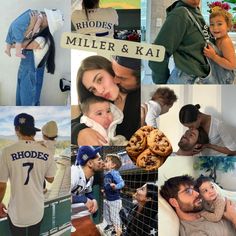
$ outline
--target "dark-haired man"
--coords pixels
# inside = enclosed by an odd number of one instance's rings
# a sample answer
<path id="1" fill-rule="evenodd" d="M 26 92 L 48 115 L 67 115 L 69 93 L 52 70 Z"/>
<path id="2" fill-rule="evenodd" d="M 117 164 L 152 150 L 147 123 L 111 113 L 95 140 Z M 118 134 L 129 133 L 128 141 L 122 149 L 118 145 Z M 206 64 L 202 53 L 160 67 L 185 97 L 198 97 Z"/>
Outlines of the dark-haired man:
<path id="1" fill-rule="evenodd" d="M 191 156 L 195 154 L 197 155 L 201 152 L 203 145 L 208 144 L 209 142 L 209 138 L 207 133 L 201 127 L 197 129 L 188 129 L 185 133 L 181 138 L 178 144 L 179 148 L 179 150 L 175 153 L 178 155 Z"/>
<path id="2" fill-rule="evenodd" d="M 182 176 L 178 176 L 168 179 L 160 189 L 160 193 L 163 198 L 168 202 L 175 211 L 180 220 L 180 236 L 204 236 L 208 235 L 221 236 L 232 236 L 236 235 L 236 211 L 235 207 L 231 202 L 227 200 L 224 216 L 226 219 L 222 219 L 218 222 L 209 222 L 204 218 L 200 216 L 200 212 L 202 209 L 202 201 L 198 192 L 194 190 L 194 179 L 190 176 L 184 175 Z"/>
<path id="3" fill-rule="evenodd" d="M 8 217 L 11 234 L 13 236 L 40 235 L 40 226 L 44 212 L 44 203 L 43 184 L 45 178 L 49 183 L 53 182 L 56 168 L 56 164 L 49 149 L 34 140 L 37 131 L 41 129 L 35 128 L 34 119 L 30 114 L 22 113 L 16 116 L 14 120 L 15 132 L 19 140 L 19 141 L 3 149 L 0 158 L 0 217 L 5 217 L 4 212 L 6 208 L 3 203 L 1 203 L 5 194 L 7 181 L 10 180 L 11 190 L 11 196 L 8 207 Z"/>
<path id="4" fill-rule="evenodd" d="M 119 87 L 121 92 L 126 95 L 125 104 L 122 108 L 124 116 L 123 122 L 117 126 L 116 130 L 116 134 L 125 136 L 128 141 L 130 138 L 140 126 L 140 74 L 141 60 L 132 58 L 115 56 L 112 62 L 112 67 L 114 71 L 115 75 L 115 81 Z M 72 132 L 71 139 L 72 144 L 77 145 L 92 145 L 96 146 L 103 145 L 106 141 L 99 133 L 83 124 L 80 124 L 80 116 L 72 120 L 71 128 Z M 119 108 L 119 100 L 117 100 L 116 104 Z M 133 115 L 135 115 L 135 119 L 133 119 Z"/>

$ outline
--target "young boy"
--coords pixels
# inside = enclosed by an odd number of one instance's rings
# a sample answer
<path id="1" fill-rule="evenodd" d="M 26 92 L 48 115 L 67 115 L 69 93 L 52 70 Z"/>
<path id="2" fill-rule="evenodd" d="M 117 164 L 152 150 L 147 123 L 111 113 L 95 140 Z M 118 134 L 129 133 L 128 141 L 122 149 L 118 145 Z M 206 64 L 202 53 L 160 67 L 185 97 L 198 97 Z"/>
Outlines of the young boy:
<path id="1" fill-rule="evenodd" d="M 202 217 L 204 217 L 207 221 L 216 222 L 220 221 L 222 219 L 224 212 L 226 203 L 225 202 L 224 198 L 218 194 L 215 188 L 215 186 L 211 178 L 203 176 L 201 176 L 196 180 L 196 184 L 195 187 L 199 192 L 203 200 L 204 211 L 200 213 Z"/>
<path id="2" fill-rule="evenodd" d="M 114 105 L 108 101 L 103 98 L 99 97 L 91 96 L 86 99 L 81 105 L 81 110 L 83 114 L 83 115 L 80 120 L 80 122 L 85 124 L 89 127 L 95 130 L 103 136 L 107 141 L 107 145 L 110 145 L 123 146 L 127 144 L 127 142 L 124 136 L 118 135 L 116 137 L 115 133 L 117 124 L 118 124 L 122 123 L 123 119 L 123 114 L 121 110 L 120 110 Z"/>
<path id="3" fill-rule="evenodd" d="M 51 10 L 47 9 L 44 9 L 45 12 L 41 12 L 36 10 L 33 10 L 29 9 L 16 18 L 10 25 L 6 39 L 6 46 L 5 53 L 9 56 L 11 56 L 11 49 L 13 46 L 13 44 L 15 44 L 16 54 L 16 56 L 21 58 L 25 58 L 25 57 L 22 53 L 22 44 L 24 40 L 25 39 L 29 39 L 31 38 L 37 33 L 43 29 L 47 27 L 49 27 L 50 33 L 53 35 L 54 32 L 58 27 L 63 25 L 63 17 L 60 11 L 55 9 Z"/>
<path id="4" fill-rule="evenodd" d="M 46 147 L 51 150 L 54 156 L 55 152 L 56 139 L 58 136 L 58 130 L 57 123 L 54 121 L 50 121 L 46 123 L 42 128 L 43 143 Z"/>
<path id="5" fill-rule="evenodd" d="M 148 125 L 157 128 L 157 124 L 156 120 L 159 116 L 168 112 L 169 110 L 173 105 L 173 103 L 177 101 L 177 97 L 174 92 L 174 91 L 170 89 L 167 87 L 159 87 L 154 93 L 151 98 L 152 99 L 148 101 L 141 105 L 141 126 Z"/>
<path id="6" fill-rule="evenodd" d="M 115 228 L 116 235 L 119 236 L 121 235 L 121 223 L 119 215 L 119 213 L 122 207 L 122 202 L 120 198 L 120 191 L 124 186 L 124 182 L 118 170 L 121 166 L 122 164 L 121 160 L 119 156 L 115 154 L 107 154 L 106 157 L 104 170 L 107 171 L 104 176 L 104 191 L 106 198 L 104 202 L 104 217 L 108 225 L 104 228 L 104 232 L 108 232 L 113 230 Z"/>

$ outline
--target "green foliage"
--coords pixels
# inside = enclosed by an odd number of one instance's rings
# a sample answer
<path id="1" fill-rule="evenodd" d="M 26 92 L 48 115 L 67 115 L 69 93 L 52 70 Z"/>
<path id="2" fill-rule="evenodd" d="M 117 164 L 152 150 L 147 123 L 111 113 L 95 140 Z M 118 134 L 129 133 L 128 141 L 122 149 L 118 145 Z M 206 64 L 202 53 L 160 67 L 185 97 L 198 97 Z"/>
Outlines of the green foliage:
<path id="1" fill-rule="evenodd" d="M 214 178 L 212 179 L 216 182 L 217 175 L 216 174 L 216 170 L 224 172 L 226 172 L 234 170 L 235 168 L 236 157 L 223 157 L 210 156 L 206 157 L 198 157 L 195 161 L 193 167 L 196 170 L 202 170 L 209 173 L 209 177 Z"/>
<path id="2" fill-rule="evenodd" d="M 221 2 L 225 2 L 235 4 L 236 2 L 236 0 L 225 0 Z"/>

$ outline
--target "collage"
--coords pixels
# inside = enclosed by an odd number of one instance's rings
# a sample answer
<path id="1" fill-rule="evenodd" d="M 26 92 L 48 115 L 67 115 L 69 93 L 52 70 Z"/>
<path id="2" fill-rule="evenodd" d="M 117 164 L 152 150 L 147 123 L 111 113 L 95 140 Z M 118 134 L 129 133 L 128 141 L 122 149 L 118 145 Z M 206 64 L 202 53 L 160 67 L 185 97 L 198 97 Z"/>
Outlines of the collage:
<path id="1" fill-rule="evenodd" d="M 42 0 L 20 1 L 10 0 L 2 2 L 0 23 L 2 48 L 0 57 L 0 236 L 214 236 L 236 236 L 236 19 L 236 0 L 54 0 L 50 1 Z"/>

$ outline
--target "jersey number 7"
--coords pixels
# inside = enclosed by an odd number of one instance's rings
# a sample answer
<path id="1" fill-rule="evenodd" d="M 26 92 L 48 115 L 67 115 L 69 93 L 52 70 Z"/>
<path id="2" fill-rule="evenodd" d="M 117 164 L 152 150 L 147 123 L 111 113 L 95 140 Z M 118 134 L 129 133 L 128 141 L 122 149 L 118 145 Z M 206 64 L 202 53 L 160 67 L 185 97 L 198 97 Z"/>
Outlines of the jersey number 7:
<path id="1" fill-rule="evenodd" d="M 29 181 L 29 175 L 32 169 L 33 169 L 34 163 L 26 162 L 28 163 L 23 163 L 23 165 L 22 163 L 23 167 L 28 167 L 28 171 L 26 180 L 25 181 L 24 185 L 27 185 Z"/>

